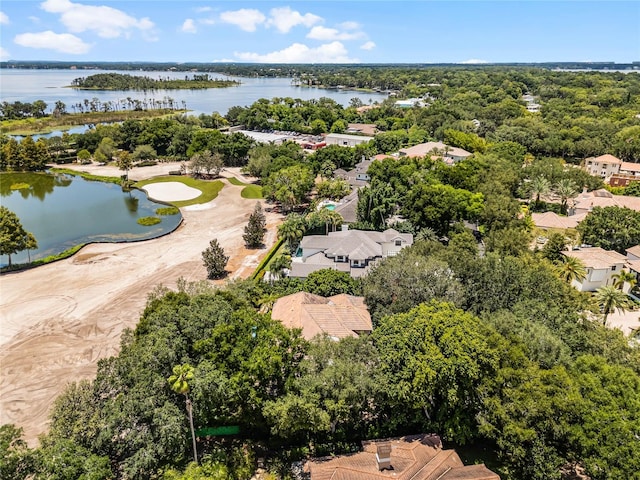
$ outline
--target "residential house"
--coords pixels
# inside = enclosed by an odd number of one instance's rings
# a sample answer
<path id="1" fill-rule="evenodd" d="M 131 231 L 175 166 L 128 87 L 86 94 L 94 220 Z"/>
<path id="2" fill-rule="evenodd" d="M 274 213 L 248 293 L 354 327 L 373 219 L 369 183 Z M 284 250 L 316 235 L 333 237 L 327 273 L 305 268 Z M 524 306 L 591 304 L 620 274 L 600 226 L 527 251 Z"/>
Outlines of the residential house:
<path id="1" fill-rule="evenodd" d="M 305 477 L 310 480 L 374 480 L 378 479 L 411 480 L 500 480 L 499 476 L 490 470 L 483 464 L 465 466 L 454 450 L 444 450 L 440 438 L 436 435 L 422 434 L 382 440 L 362 441 L 363 451 L 354 454 L 311 460 L 304 465 Z"/>
<path id="2" fill-rule="evenodd" d="M 349 147 L 353 147 L 360 144 L 368 142 L 372 140 L 372 138 L 367 136 L 361 135 L 355 135 L 332 133 L 330 133 L 325 136 L 325 142 L 327 146 L 332 145 L 337 145 Z"/>
<path id="3" fill-rule="evenodd" d="M 346 171 L 343 169 L 336 169 L 334 172 L 334 176 L 345 180 L 353 187 L 358 187 L 367 185 L 370 180 L 370 177 L 367 172 L 373 160 L 361 160 L 352 170 Z"/>
<path id="4" fill-rule="evenodd" d="M 300 292 L 280 298 L 274 304 L 271 315 L 272 319 L 280 321 L 285 327 L 293 329 L 301 329 L 303 337 L 308 340 L 318 335 L 326 335 L 335 340 L 348 337 L 355 337 L 372 331 L 372 321 L 363 297 L 359 297 L 343 294 L 335 295 L 329 298 L 305 292 Z"/>
<path id="5" fill-rule="evenodd" d="M 399 150 L 399 157 L 424 157 L 430 155 L 434 158 L 441 157 L 447 163 L 451 164 L 463 160 L 473 154 L 461 148 L 449 146 L 441 142 L 427 142 Z"/>
<path id="6" fill-rule="evenodd" d="M 618 252 L 606 250 L 600 247 L 588 247 L 575 250 L 560 252 L 565 256 L 579 259 L 584 265 L 586 269 L 586 276 L 583 280 L 574 279 L 571 285 L 580 291 L 594 291 L 600 288 L 614 283 L 613 275 L 615 275 L 625 268 L 627 262 L 627 258 Z"/>
<path id="7" fill-rule="evenodd" d="M 617 195 L 613 195 L 610 191 L 603 189 L 588 192 L 584 191 L 574 199 L 573 205 L 570 209 L 569 214 L 574 215 L 582 213 L 588 213 L 592 211 L 594 207 L 602 207 L 615 206 L 623 208 L 628 208 L 636 211 L 640 211 L 640 197 Z"/>
<path id="8" fill-rule="evenodd" d="M 592 176 L 599 176 L 608 182 L 611 176 L 619 173 L 622 162 L 621 160 L 609 154 L 605 154 L 598 157 L 593 157 L 585 159 L 585 168 Z"/>
<path id="9" fill-rule="evenodd" d="M 545 230 L 552 229 L 575 229 L 580 221 L 581 221 L 586 217 L 587 213 L 582 213 L 570 216 L 562 216 L 550 211 L 549 212 L 539 213 L 532 213 L 531 218 L 535 226 Z"/>
<path id="10" fill-rule="evenodd" d="M 399 100 L 394 103 L 394 106 L 400 108 L 404 108 L 423 107 L 427 105 L 422 99 L 418 98 L 409 98 L 411 99 Z"/>
<path id="11" fill-rule="evenodd" d="M 347 128 L 346 133 L 356 133 L 361 135 L 370 136 L 370 137 L 374 136 L 379 132 L 375 124 L 349 123 Z"/>
<path id="12" fill-rule="evenodd" d="M 340 215 L 343 219 L 343 224 L 351 224 L 357 221 L 358 190 L 356 188 L 354 191 L 339 201 L 335 206 L 334 211 Z"/>
<path id="13" fill-rule="evenodd" d="M 297 252 L 292 261 L 289 277 L 306 278 L 311 272 L 328 268 L 349 273 L 354 278 L 363 276 L 376 261 L 390 256 L 394 256 L 404 248 L 413 244 L 413 235 L 400 233 L 393 229 L 388 229 L 383 232 L 372 231 L 350 230 L 343 226 L 343 230 L 329 233 L 328 235 L 312 235 L 303 237 Z"/>

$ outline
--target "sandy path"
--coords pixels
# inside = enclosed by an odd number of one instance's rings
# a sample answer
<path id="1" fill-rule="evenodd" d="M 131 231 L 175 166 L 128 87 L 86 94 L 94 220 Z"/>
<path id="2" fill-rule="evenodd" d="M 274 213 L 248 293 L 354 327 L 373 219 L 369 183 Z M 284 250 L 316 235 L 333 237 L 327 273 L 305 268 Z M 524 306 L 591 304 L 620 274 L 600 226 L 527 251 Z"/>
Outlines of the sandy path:
<path id="1" fill-rule="evenodd" d="M 94 377 L 98 359 L 117 354 L 121 332 L 128 327 L 134 327 L 146 302 L 147 294 L 160 283 L 171 288 L 180 276 L 190 281 L 206 279 L 206 272 L 200 255 L 212 238 L 217 238 L 231 259 L 227 268 L 230 272 L 229 278 L 245 278 L 251 274 L 267 250 L 248 251 L 243 247 L 242 235 L 244 227 L 256 201 L 241 199 L 240 188 L 225 182 L 225 186 L 215 200 L 209 204 L 183 208 L 184 223 L 173 233 L 159 239 L 127 244 L 96 244 L 87 246 L 72 258 L 31 270 L 0 276 L 0 423 L 13 423 L 24 428 L 26 439 L 34 446 L 38 435 L 46 430 L 48 412 L 53 400 L 69 382 Z M 269 248 L 275 240 L 275 227 L 281 220 L 278 215 L 267 213 L 268 232 L 266 242 Z M 118 175 L 112 171 L 105 174 Z"/>

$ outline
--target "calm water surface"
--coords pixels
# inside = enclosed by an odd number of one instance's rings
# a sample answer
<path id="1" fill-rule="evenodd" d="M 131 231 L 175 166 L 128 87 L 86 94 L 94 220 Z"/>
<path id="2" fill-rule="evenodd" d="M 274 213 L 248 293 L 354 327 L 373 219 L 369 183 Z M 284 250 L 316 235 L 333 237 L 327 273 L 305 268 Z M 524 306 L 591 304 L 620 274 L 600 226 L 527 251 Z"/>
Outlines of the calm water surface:
<path id="1" fill-rule="evenodd" d="M 119 185 L 100 182 L 88 181 L 80 177 L 62 174 L 30 173 L 2 173 L 0 177 L 1 204 L 16 213 L 25 229 L 35 235 L 39 248 L 30 252 L 32 260 L 59 253 L 78 244 L 90 242 L 116 242 L 142 240 L 158 237 L 174 230 L 180 223 L 181 215 L 161 216 L 163 222 L 149 227 L 137 224 L 138 217 L 155 216 L 156 209 L 164 206 L 148 199 L 145 193 L 139 190 L 124 193 Z M 12 263 L 27 262 L 29 254 L 25 251 L 12 256 Z M 29 184 L 29 188 L 11 191 L 11 186 L 19 183 Z M 8 265 L 8 257 L 1 256 L 0 264 Z"/>
<path id="2" fill-rule="evenodd" d="M 69 112 L 73 112 L 71 105 L 96 97 L 102 102 L 120 100 L 128 98 L 137 99 L 151 98 L 160 99 L 166 96 L 173 98 L 179 106 L 184 101 L 193 114 L 218 112 L 223 115 L 233 106 L 248 106 L 262 98 L 289 97 L 307 100 L 327 97 L 346 107 L 352 98 L 359 98 L 364 104 L 388 98 L 385 94 L 291 86 L 291 78 L 250 78 L 226 76 L 222 74 L 210 73 L 210 77 L 227 78 L 242 82 L 239 86 L 201 90 L 156 90 L 152 92 L 128 91 L 100 91 L 65 88 L 76 78 L 101 73 L 117 73 L 146 76 L 153 78 L 163 77 L 182 78 L 191 73 L 185 72 L 149 72 L 85 70 L 57 70 L 1 69 L 0 74 L 0 101 L 13 102 L 17 101 L 32 102 L 39 99 L 45 101 L 51 109 L 56 101 L 60 100 L 65 103 Z"/>

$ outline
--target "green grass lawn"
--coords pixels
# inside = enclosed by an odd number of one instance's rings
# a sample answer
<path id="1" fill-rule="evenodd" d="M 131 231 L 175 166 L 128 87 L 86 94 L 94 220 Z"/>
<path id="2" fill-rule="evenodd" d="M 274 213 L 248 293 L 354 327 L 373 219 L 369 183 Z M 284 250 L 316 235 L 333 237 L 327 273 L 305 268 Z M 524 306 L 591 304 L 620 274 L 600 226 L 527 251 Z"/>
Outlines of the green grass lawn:
<path id="1" fill-rule="evenodd" d="M 246 199 L 263 199 L 262 191 L 262 187 L 257 185 L 247 185 L 241 192 L 241 196 Z"/>
<path id="2" fill-rule="evenodd" d="M 258 185 L 250 184 L 242 182 L 238 178 L 234 177 L 228 177 L 227 179 L 232 185 L 245 187 L 241 192 L 241 197 L 248 199 L 260 199 L 264 198 L 262 194 L 262 187 Z"/>
<path id="3" fill-rule="evenodd" d="M 154 183 L 178 182 L 199 190 L 202 192 L 200 196 L 190 200 L 169 202 L 178 207 L 182 207 L 196 204 L 200 204 L 209 202 L 216 198 L 218 194 L 222 189 L 224 184 L 221 180 L 210 181 L 206 181 L 184 176 L 164 176 L 149 179 L 138 182 L 133 186 L 138 188 L 142 188 L 146 185 Z"/>

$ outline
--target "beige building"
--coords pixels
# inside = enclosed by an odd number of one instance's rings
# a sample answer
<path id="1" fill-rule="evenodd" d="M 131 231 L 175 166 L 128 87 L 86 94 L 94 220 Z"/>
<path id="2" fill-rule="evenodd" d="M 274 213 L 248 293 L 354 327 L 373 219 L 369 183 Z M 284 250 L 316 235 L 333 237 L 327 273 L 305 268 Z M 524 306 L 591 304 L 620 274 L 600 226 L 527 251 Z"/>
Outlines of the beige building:
<path id="1" fill-rule="evenodd" d="M 454 163 L 463 160 L 473 154 L 461 148 L 449 146 L 441 142 L 427 142 L 425 143 L 416 145 L 411 147 L 405 148 L 399 150 L 399 156 L 412 158 L 415 157 L 424 157 L 430 155 L 433 157 L 442 157 L 445 162 L 450 163 Z"/>
<path id="2" fill-rule="evenodd" d="M 396 438 L 362 442 L 363 450 L 358 453 L 328 458 L 311 460 L 306 463 L 304 469 L 309 480 L 374 480 L 378 479 L 411 480 L 500 480 L 499 476 L 490 470 L 483 464 L 465 466 L 454 450 L 443 450 L 440 438 L 436 435 L 421 434 Z"/>
<path id="3" fill-rule="evenodd" d="M 563 251 L 562 255 L 579 259 L 584 265 L 586 269 L 586 277 L 581 280 L 573 280 L 571 285 L 580 291 L 594 291 L 602 287 L 613 284 L 614 281 L 613 276 L 619 273 L 624 269 L 627 263 L 627 258 L 618 252 L 605 250 L 600 247 L 588 247 L 570 251 Z"/>
<path id="4" fill-rule="evenodd" d="M 325 297 L 305 292 L 298 293 L 282 297 L 275 302 L 271 315 L 272 319 L 280 321 L 285 327 L 293 329 L 301 329 L 303 337 L 308 340 L 318 335 L 326 335 L 333 339 L 339 339 L 349 337 L 355 337 L 372 331 L 372 321 L 363 297 L 359 297 L 343 294 Z"/>
<path id="5" fill-rule="evenodd" d="M 371 141 L 373 139 L 369 136 L 331 133 L 325 136 L 325 142 L 327 146 L 332 145 L 338 145 L 348 147 L 353 147 L 357 145 Z"/>
<path id="6" fill-rule="evenodd" d="M 614 156 L 609 154 L 605 154 L 598 157 L 593 157 L 585 159 L 585 168 L 592 176 L 599 176 L 607 182 L 612 175 L 619 173 L 622 162 L 621 160 Z"/>

